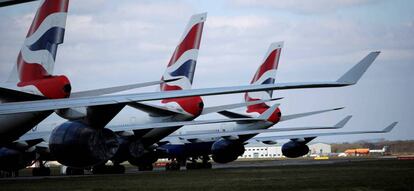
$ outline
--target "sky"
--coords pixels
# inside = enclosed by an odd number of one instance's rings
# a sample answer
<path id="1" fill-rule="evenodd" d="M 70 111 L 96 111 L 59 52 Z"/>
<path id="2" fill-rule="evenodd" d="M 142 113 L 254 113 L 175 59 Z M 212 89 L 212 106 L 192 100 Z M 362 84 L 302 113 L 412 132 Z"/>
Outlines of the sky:
<path id="1" fill-rule="evenodd" d="M 268 0 L 255 1 L 251 0 L 198 1 L 182 0 L 160 1 L 137 1 L 133 0 L 115 1 L 93 0 L 88 1 L 70 0 L 64 43 L 60 45 L 56 59 L 55 74 L 63 74 L 69 77 L 74 91 L 78 91 L 140 82 L 151 81 L 160 79 L 190 16 L 198 13 L 207 12 L 208 16 L 205 24 L 193 87 L 198 88 L 244 85 L 248 84 L 264 56 L 271 42 L 285 41 L 276 78 L 277 82 L 303 82 L 335 80 L 371 51 L 381 51 L 379 57 L 355 86 L 335 88 L 275 91 L 273 97 L 285 97 L 279 103 L 283 115 L 345 106 L 343 110 L 281 123 L 275 127 L 329 126 L 334 124 L 347 115 L 353 115 L 352 120 L 340 131 L 361 130 L 379 130 L 396 120 L 400 123 L 390 134 L 372 135 L 358 135 L 317 138 L 322 142 L 341 142 L 384 138 L 389 140 L 414 139 L 414 74 L 414 1 L 406 0 L 352 0 L 344 1 L 316 0 L 312 1 Z M 0 9 L 0 81 L 6 81 L 15 61 L 38 5 L 38 1 Z M 241 102 L 243 94 L 203 97 L 206 106 Z M 143 113 L 127 108 L 114 119 L 114 123 L 126 122 Z M 54 124 L 60 120 L 57 116 L 51 116 L 43 125 Z M 156 86 L 128 92 L 156 91 Z M 198 119 L 210 119 L 222 117 L 217 115 L 210 115 Z"/>

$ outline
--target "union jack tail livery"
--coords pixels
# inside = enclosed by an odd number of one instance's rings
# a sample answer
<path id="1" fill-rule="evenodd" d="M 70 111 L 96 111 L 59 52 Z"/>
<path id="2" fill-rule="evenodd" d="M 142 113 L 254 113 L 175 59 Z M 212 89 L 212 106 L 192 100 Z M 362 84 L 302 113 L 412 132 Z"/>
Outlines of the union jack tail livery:
<path id="1" fill-rule="evenodd" d="M 69 81 L 66 76 L 52 76 L 58 45 L 63 43 L 68 6 L 68 0 L 46 0 L 42 1 L 30 27 L 23 45 L 18 55 L 16 64 L 9 78 L 8 82 L 17 82 L 17 86 L 28 92 L 42 95 L 49 98 L 57 98 L 68 97 L 71 89 Z"/>
<path id="2" fill-rule="evenodd" d="M 161 91 L 178 90 L 191 89 L 191 85 L 193 80 L 200 43 L 201 40 L 204 22 L 206 21 L 207 13 L 203 13 L 201 14 L 193 15 L 190 19 L 182 36 L 169 62 L 166 70 L 162 78 L 163 80 L 181 78 L 175 81 L 161 84 Z"/>
<path id="3" fill-rule="evenodd" d="M 162 77 L 163 80 L 174 79 L 179 79 L 175 81 L 163 83 L 160 86 L 161 91 L 182 90 L 191 89 L 192 84 L 195 71 L 198 54 L 204 23 L 206 21 L 207 13 L 203 13 L 201 14 L 193 15 L 190 20 L 169 62 L 166 70 Z M 197 116 L 201 114 L 204 105 L 201 97 L 197 96 L 194 97 L 165 99 L 160 102 L 167 103 L 172 106 L 181 110 L 192 116 Z"/>
<path id="4" fill-rule="evenodd" d="M 283 46 L 283 42 L 277 42 L 271 44 L 266 54 L 262 63 L 255 74 L 251 82 L 251 84 L 257 85 L 262 84 L 274 84 L 277 69 L 281 52 Z M 266 100 L 271 99 L 272 95 L 272 91 L 265 91 L 261 92 L 253 92 L 245 93 L 245 102 L 260 100 Z M 247 106 L 247 112 L 249 113 L 253 112 L 262 113 L 270 107 L 264 103 L 260 104 Z"/>

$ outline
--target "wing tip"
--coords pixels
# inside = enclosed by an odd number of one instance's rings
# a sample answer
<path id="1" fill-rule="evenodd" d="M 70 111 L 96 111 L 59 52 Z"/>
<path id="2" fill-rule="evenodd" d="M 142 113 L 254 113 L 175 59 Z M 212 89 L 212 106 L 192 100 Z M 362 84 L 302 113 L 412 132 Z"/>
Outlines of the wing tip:
<path id="1" fill-rule="evenodd" d="M 343 128 L 349 121 L 353 116 L 351 115 L 349 115 L 347 116 L 340 121 L 335 125 L 334 126 L 334 127 L 339 128 Z"/>
<path id="2" fill-rule="evenodd" d="M 383 132 L 387 132 L 385 133 L 392 131 L 397 124 L 398 124 L 398 122 L 394 122 L 392 123 L 383 130 Z"/>

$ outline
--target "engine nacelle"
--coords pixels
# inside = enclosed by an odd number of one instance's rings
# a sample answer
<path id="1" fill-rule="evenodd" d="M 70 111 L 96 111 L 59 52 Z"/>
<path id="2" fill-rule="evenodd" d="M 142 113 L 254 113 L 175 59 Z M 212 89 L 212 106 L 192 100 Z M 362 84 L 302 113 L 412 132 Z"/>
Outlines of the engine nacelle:
<path id="1" fill-rule="evenodd" d="M 227 163 L 235 160 L 240 156 L 244 154 L 245 148 L 243 144 L 237 141 L 225 140 L 218 140 L 212 145 L 211 150 L 212 154 L 212 158 L 215 162 L 220 163 Z"/>
<path id="2" fill-rule="evenodd" d="M 159 159 L 158 158 L 155 152 L 156 151 L 148 151 L 145 147 L 140 140 L 130 140 L 127 138 L 123 137 L 119 137 L 118 139 L 120 144 L 119 148 L 114 156 L 111 160 L 112 162 L 117 163 L 121 163 L 127 160 L 133 165 L 137 166 L 138 164 L 143 163 L 150 164 L 155 162 Z"/>
<path id="3" fill-rule="evenodd" d="M 30 165 L 33 159 L 34 161 L 35 157 L 35 153 L 31 152 L 32 153 L 28 153 L 2 147 L 1 149 L 0 147 L 0 170 L 9 171 L 19 170 L 24 168 Z"/>
<path id="4" fill-rule="evenodd" d="M 114 156 L 119 146 L 119 144 L 115 133 L 108 129 L 94 129 L 78 121 L 71 121 L 64 123 L 53 130 L 49 142 L 50 151 L 54 158 L 60 163 L 67 166 L 81 168 L 88 167 L 104 163 L 112 157 Z"/>
<path id="5" fill-rule="evenodd" d="M 300 157 L 305 155 L 309 152 L 309 148 L 306 144 L 294 141 L 289 141 L 282 146 L 282 151 L 283 155 L 289 158 L 295 158 Z"/>

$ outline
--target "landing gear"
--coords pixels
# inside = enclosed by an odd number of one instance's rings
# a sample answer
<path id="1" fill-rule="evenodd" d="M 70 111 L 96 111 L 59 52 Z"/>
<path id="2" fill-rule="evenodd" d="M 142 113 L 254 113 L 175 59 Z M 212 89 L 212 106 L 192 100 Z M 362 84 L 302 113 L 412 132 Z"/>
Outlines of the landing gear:
<path id="1" fill-rule="evenodd" d="M 45 166 L 45 163 L 47 162 L 44 162 L 40 160 L 38 162 L 37 160 L 37 165 L 35 166 L 39 166 L 32 169 L 32 175 L 35 176 L 50 176 L 51 173 L 50 168 Z"/>
<path id="2" fill-rule="evenodd" d="M 67 167 L 65 170 L 65 174 L 68 175 L 84 175 L 84 169 L 73 168 L 71 167 Z"/>
<path id="3" fill-rule="evenodd" d="M 19 171 L 17 170 L 12 170 L 8 171 L 0 171 L 0 178 L 7 177 L 18 177 L 19 175 Z"/>
<path id="4" fill-rule="evenodd" d="M 153 166 L 152 163 L 142 163 L 144 164 L 139 164 L 138 166 L 138 170 L 141 171 L 151 171 L 153 170 Z"/>
<path id="5" fill-rule="evenodd" d="M 125 172 L 125 167 L 123 165 L 115 164 L 111 166 L 103 165 L 96 166 L 92 168 L 92 173 L 95 174 L 124 174 Z"/>
<path id="6" fill-rule="evenodd" d="M 170 161 L 172 162 L 166 164 L 165 169 L 166 167 L 166 171 L 178 171 L 180 170 L 180 166 L 181 166 L 179 162 L 175 160 Z"/>
<path id="7" fill-rule="evenodd" d="M 202 158 L 201 156 L 202 162 L 200 163 L 201 162 L 197 162 L 197 158 L 195 158 L 195 157 L 190 160 L 192 162 L 188 162 L 186 165 L 186 169 L 188 170 L 197 169 L 210 169 L 212 168 L 212 164 L 208 161 L 211 159 L 207 156 L 203 156 Z"/>

